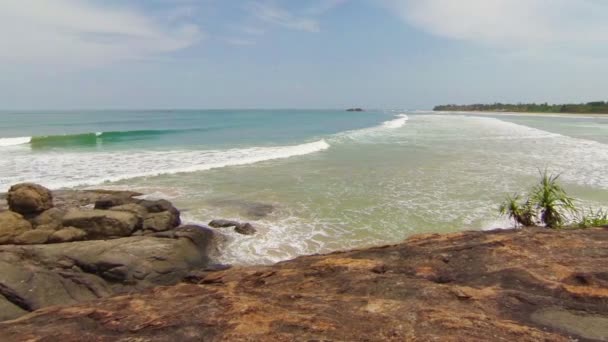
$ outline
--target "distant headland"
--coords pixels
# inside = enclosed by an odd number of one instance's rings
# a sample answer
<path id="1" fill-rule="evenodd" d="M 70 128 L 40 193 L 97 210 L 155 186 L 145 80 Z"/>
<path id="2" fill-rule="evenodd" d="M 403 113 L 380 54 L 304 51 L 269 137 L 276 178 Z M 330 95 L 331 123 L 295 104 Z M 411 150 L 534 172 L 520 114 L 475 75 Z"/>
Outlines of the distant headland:
<path id="1" fill-rule="evenodd" d="M 583 104 L 549 104 L 545 103 L 541 104 L 531 103 L 526 104 L 522 103 L 516 104 L 505 104 L 501 103 L 487 104 L 456 105 L 452 104 L 446 105 L 441 105 L 434 107 L 434 111 L 469 111 L 492 112 L 517 112 L 540 113 L 573 113 L 577 114 L 581 113 L 588 114 L 608 114 L 608 102 L 602 101 L 596 101 Z"/>
<path id="2" fill-rule="evenodd" d="M 350 108 L 345 111 L 349 112 L 361 112 L 365 111 L 361 108 Z"/>

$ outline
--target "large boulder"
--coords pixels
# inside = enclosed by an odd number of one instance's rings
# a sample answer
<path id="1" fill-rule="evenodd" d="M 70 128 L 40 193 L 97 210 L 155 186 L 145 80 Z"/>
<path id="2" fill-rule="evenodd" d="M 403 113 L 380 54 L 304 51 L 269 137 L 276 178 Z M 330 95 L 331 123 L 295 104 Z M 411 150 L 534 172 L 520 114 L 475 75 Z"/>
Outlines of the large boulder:
<path id="1" fill-rule="evenodd" d="M 213 231 L 200 227 L 189 227 L 175 229 L 173 238 L 162 238 L 147 236 L 137 236 L 108 240 L 85 241 L 68 243 L 22 246 L 0 246 L 0 321 L 18 317 L 25 313 L 48 306 L 71 304 L 121 293 L 130 292 L 160 285 L 176 284 L 192 271 L 205 268 L 209 261 L 207 254 L 213 242 Z"/>
<path id="2" fill-rule="evenodd" d="M 32 230 L 32 226 L 31 223 L 24 219 L 22 215 L 11 211 L 0 212 L 0 244 L 13 243 L 14 239 L 18 236 L 22 234 Z"/>
<path id="3" fill-rule="evenodd" d="M 13 185 L 10 189 L 7 196 L 7 200 L 10 210 L 25 215 L 40 213 L 53 207 L 53 198 L 50 190 L 37 184 L 29 183 L 20 183 L 22 184 Z"/>
<path id="4" fill-rule="evenodd" d="M 136 228 L 138 223 L 138 219 L 136 215 L 130 212 L 119 211 L 101 210 L 69 209 L 63 218 L 62 222 L 65 227 L 72 227 L 79 228 L 87 232 L 87 239 L 96 239 L 112 237 L 119 237 L 130 236 Z"/>

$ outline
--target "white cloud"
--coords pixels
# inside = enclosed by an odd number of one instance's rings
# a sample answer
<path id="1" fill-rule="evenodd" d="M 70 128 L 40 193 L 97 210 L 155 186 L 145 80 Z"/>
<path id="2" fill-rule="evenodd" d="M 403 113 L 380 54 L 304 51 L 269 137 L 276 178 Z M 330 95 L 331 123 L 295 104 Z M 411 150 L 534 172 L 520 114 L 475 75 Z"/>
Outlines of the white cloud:
<path id="1" fill-rule="evenodd" d="M 251 11 L 256 18 L 266 23 L 280 26 L 288 29 L 305 31 L 310 32 L 320 32 L 320 26 L 317 20 L 310 18 L 297 16 L 287 10 L 266 2 L 255 2 L 251 4 Z"/>
<path id="2" fill-rule="evenodd" d="M 120 60 L 144 58 L 151 55 L 179 50 L 195 44 L 203 35 L 198 26 L 177 20 L 165 22 L 132 8 L 102 6 L 86 0 L 1 0 L 0 5 L 0 62 L 52 65 L 96 65 Z"/>
<path id="3" fill-rule="evenodd" d="M 538 44 L 545 45 L 567 43 L 588 43 L 608 41 L 608 20 L 604 20 L 608 12 L 608 2 L 593 0 L 385 0 L 384 4 L 411 25 L 435 35 L 449 38 L 501 46 L 532 46 Z"/>

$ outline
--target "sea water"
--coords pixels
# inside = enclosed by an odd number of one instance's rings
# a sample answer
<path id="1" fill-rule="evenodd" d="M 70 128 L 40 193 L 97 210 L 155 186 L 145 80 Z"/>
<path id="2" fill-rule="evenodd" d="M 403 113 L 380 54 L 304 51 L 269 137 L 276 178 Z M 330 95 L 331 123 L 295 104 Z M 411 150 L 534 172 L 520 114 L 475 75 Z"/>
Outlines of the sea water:
<path id="1" fill-rule="evenodd" d="M 172 200 L 181 210 L 185 222 L 204 224 L 217 217 L 251 222 L 259 230 L 255 236 L 242 236 L 228 229 L 220 230 L 225 237 L 216 261 L 235 264 L 265 264 L 309 254 L 398 242 L 413 234 L 508 227 L 511 223 L 497 215 L 498 204 L 506 194 L 524 191 L 537 181 L 539 169 L 561 174 L 560 181 L 581 207 L 608 207 L 608 118 L 571 116 L 455 114 L 398 110 L 347 112 L 339 110 L 179 110 L 174 111 L 0 112 L 0 191 L 5 191 L 13 183 L 31 181 L 53 188 L 92 188 L 129 189 Z"/>

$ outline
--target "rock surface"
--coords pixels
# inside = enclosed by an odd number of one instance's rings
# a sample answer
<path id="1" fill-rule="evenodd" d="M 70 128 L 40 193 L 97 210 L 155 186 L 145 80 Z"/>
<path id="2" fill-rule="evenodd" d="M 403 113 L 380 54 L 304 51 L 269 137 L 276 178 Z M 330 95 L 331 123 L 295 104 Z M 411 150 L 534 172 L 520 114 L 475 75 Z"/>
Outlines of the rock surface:
<path id="1" fill-rule="evenodd" d="M 70 208 L 63 217 L 62 222 L 63 226 L 70 227 L 68 226 L 79 228 L 87 232 L 87 238 L 91 239 L 100 238 L 130 236 L 136 228 L 138 221 L 137 216 L 131 212 L 104 210 L 89 210 Z"/>
<path id="2" fill-rule="evenodd" d="M 19 214 L 14 212 L 9 211 L 0 212 L 0 244 L 14 243 L 15 238 L 21 234 L 32 230 L 32 225 Z"/>
<path id="3" fill-rule="evenodd" d="M 162 238 L 147 236 L 132 237 L 101 241 L 87 241 L 55 244 L 20 246 L 10 245 L 0 246 L 0 320 L 13 319 L 27 312 L 52 305 L 66 305 L 159 285 L 169 285 L 178 282 L 193 270 L 204 268 L 208 263 L 207 253 L 213 242 L 213 231 L 204 228 L 189 226 L 174 230 L 171 238 Z M 58 234 L 78 234 L 78 228 L 66 228 L 52 233 L 52 238 L 57 238 Z M 8 341 L 1 336 L 0 341 Z"/>
<path id="4" fill-rule="evenodd" d="M 25 215 L 39 213 L 49 209 L 53 207 L 53 198 L 50 190 L 40 185 L 31 183 L 22 183 L 11 186 L 7 195 L 7 200 L 10 210 Z"/>
<path id="5" fill-rule="evenodd" d="M 237 233 L 245 235 L 253 235 L 257 232 L 253 225 L 249 223 L 241 223 L 243 224 L 238 224 L 234 229 Z"/>
<path id="6" fill-rule="evenodd" d="M 0 323 L 0 341 L 42 340 L 59 341 L 376 341 L 573 341 L 608 340 L 608 230 L 549 231 L 540 228 L 516 231 L 469 232 L 446 235 L 417 236 L 397 245 L 299 258 L 267 267 L 235 268 L 218 272 L 203 272 L 188 278 L 195 283 L 156 288 L 137 294 L 132 294 L 70 306 L 48 307 L 10 322 Z M 29 306 L 17 301 L 17 309 Z M 88 275 L 96 277 L 103 272 Z"/>

